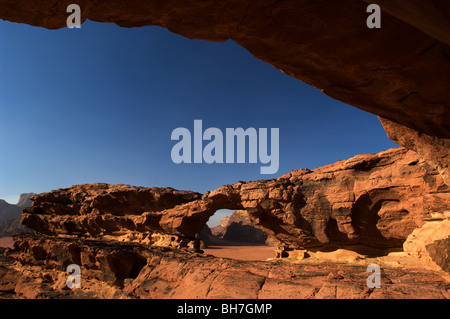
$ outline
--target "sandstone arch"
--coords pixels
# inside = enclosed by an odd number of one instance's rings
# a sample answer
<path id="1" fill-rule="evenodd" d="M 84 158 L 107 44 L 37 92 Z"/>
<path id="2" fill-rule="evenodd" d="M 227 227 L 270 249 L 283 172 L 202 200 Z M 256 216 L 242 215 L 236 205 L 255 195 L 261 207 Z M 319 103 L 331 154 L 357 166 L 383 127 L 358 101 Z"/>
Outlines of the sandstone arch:
<path id="1" fill-rule="evenodd" d="M 319 247 L 336 244 L 363 244 L 380 247 L 401 247 L 404 241 L 414 228 L 422 226 L 426 217 L 431 213 L 445 210 L 449 205 L 449 188 L 443 181 L 442 177 L 415 153 L 402 148 L 398 148 L 376 154 L 359 155 L 350 159 L 313 170 L 294 171 L 276 179 L 244 182 L 224 186 L 203 195 L 197 193 L 166 188 L 146 188 L 123 185 L 92 184 L 75 186 L 37 195 L 33 199 L 33 206 L 23 211 L 23 223 L 41 234 L 98 239 L 113 239 L 168 246 L 189 246 L 197 233 L 201 231 L 208 220 L 218 209 L 246 210 L 252 222 L 268 236 L 275 238 L 281 245 L 293 249 Z"/>

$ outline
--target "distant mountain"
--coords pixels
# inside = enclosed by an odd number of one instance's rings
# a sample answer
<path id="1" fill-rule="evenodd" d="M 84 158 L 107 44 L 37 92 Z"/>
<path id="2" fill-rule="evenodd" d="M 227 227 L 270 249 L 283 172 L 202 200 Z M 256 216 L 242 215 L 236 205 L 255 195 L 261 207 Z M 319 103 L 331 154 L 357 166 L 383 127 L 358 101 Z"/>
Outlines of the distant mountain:
<path id="1" fill-rule="evenodd" d="M 230 245 L 234 243 L 234 245 L 251 244 L 265 244 L 272 245 L 277 243 L 271 239 L 267 237 L 259 227 L 253 224 L 245 210 L 236 210 L 230 215 L 223 217 L 220 221 L 221 224 L 210 229 L 206 224 L 200 233 L 198 233 L 197 238 L 201 240 L 204 246 L 225 245 Z"/>
<path id="2" fill-rule="evenodd" d="M 30 232 L 31 230 L 26 227 L 22 224 L 22 218 L 21 216 L 17 218 L 9 220 L 0 224 L 0 238 L 3 237 L 11 236 L 14 234 L 19 233 Z"/>
<path id="3" fill-rule="evenodd" d="M 0 237 L 10 236 L 16 233 L 30 231 L 26 227 L 22 225 L 22 216 L 21 216 L 23 208 L 28 207 L 32 205 L 31 197 L 35 195 L 35 193 L 25 193 L 20 195 L 19 201 L 16 205 L 7 203 L 5 200 L 0 199 Z"/>
<path id="4" fill-rule="evenodd" d="M 31 197 L 37 194 L 34 193 L 24 193 L 20 195 L 17 205 L 18 206 L 22 208 L 29 207 L 33 206 L 32 205 Z"/>
<path id="5" fill-rule="evenodd" d="M 212 228 L 211 231 L 214 236 L 227 240 L 231 241 L 252 243 L 259 244 L 263 244 L 267 241 L 267 236 L 256 226 L 252 223 L 248 216 L 248 213 L 244 210 L 235 210 L 231 216 L 226 216 L 220 220 L 220 225 Z"/>
<path id="6" fill-rule="evenodd" d="M 15 219 L 21 216 L 22 208 L 17 205 L 7 203 L 4 199 L 0 199 L 0 223 L 2 223 L 8 220 Z"/>

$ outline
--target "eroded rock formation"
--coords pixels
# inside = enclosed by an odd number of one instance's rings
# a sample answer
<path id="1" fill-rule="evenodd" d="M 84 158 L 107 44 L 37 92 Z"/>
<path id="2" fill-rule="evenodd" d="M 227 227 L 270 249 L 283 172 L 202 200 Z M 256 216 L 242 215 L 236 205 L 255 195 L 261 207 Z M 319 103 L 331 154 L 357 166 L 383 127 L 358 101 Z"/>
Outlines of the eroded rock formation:
<path id="1" fill-rule="evenodd" d="M 220 221 L 220 225 L 216 226 L 211 229 L 212 234 L 217 237 L 228 241 L 241 242 L 257 244 L 263 244 L 267 241 L 267 236 L 251 221 L 246 210 L 236 210 L 230 215 L 223 217 Z"/>
<path id="2" fill-rule="evenodd" d="M 418 153 L 423 159 L 435 167 L 442 176 L 446 184 L 450 186 L 450 138 L 440 138 L 416 131 L 416 130 L 406 127 L 383 118 L 379 117 L 382 124 L 390 139 L 403 146 Z"/>
<path id="3" fill-rule="evenodd" d="M 67 296 L 113 298 L 341 298 L 395 298 L 407 295 L 411 297 L 448 298 L 448 281 L 435 270 L 427 270 L 416 266 L 404 268 L 401 263 L 383 265 L 383 289 L 374 291 L 366 286 L 368 260 L 355 252 L 333 254 L 333 259 L 344 256 L 345 260 L 321 259 L 320 249 L 358 244 L 373 246 L 384 251 L 391 247 L 401 248 L 406 238 L 420 237 L 415 247 L 424 247 L 432 260 L 444 270 L 448 267 L 448 236 L 430 240 L 426 221 L 449 206 L 450 193 L 440 174 L 415 153 L 404 148 L 398 148 L 375 154 L 359 155 L 347 160 L 312 170 L 304 169 L 273 179 L 227 185 L 203 195 L 169 188 L 149 188 L 102 184 L 79 185 L 33 196 L 33 206 L 23 210 L 23 221 L 35 234 L 14 234 L 14 248 L 0 254 L 0 297 L 62 298 Z M 194 244 L 194 238 L 217 209 L 243 209 L 253 223 L 279 242 L 283 249 L 291 249 L 289 256 L 295 259 L 294 263 L 278 259 L 270 262 L 248 262 L 202 255 Z M 80 265 L 85 282 L 82 289 L 72 292 L 65 287 L 66 267 L 71 264 Z M 315 253 L 297 250 L 302 248 L 314 248 Z"/>
<path id="4" fill-rule="evenodd" d="M 19 250 L 7 252 L 8 259 L 0 255 L 0 298 L 201 298 L 227 299 L 232 298 L 314 298 L 318 299 L 323 298 L 428 298 L 435 299 L 450 298 L 447 282 L 436 273 L 420 268 L 406 269 L 384 265 L 380 289 L 371 289 L 366 286 L 367 275 L 367 264 L 354 264 L 327 262 L 300 264 L 286 263 L 281 260 L 269 262 L 240 261 L 224 258 L 218 258 L 172 248 L 148 247 L 134 243 L 124 243 L 50 237 L 27 234 L 17 234 L 14 239 Z M 81 266 L 81 288 L 72 290 L 66 287 L 67 274 L 66 267 L 72 263 L 76 263 Z M 10 258 L 21 261 L 14 263 Z"/>
<path id="5" fill-rule="evenodd" d="M 141 242 L 154 243 L 159 242 L 165 245 L 175 236 L 165 236 L 163 230 L 159 224 L 159 220 L 163 218 L 164 210 L 185 203 L 200 199 L 202 195 L 198 193 L 187 191 L 180 191 L 170 188 L 149 188 L 124 185 L 99 184 L 76 185 L 71 187 L 37 195 L 32 198 L 33 202 L 32 207 L 25 208 L 23 212 L 23 224 L 42 234 L 61 236 L 73 236 L 97 238 L 101 237 L 106 239 L 110 237 L 125 240 L 136 240 Z M 147 224 L 142 224 L 142 215 L 145 211 Z"/>
<path id="6" fill-rule="evenodd" d="M 219 208 L 246 210 L 254 223 L 285 246 L 299 248 L 336 244 L 357 243 L 381 247 L 400 247 L 414 229 L 424 226 L 416 235 L 426 234 L 429 226 L 423 224 L 430 214 L 449 208 L 448 169 L 450 126 L 450 49 L 449 2 L 433 0 L 377 0 L 383 10 L 382 29 L 368 29 L 365 24 L 367 0 L 317 1 L 296 0 L 276 1 L 172 1 L 116 0 L 106 1 L 80 0 L 83 21 L 113 22 L 124 27 L 158 25 L 187 37 L 215 41 L 234 40 L 254 55 L 285 73 L 316 87 L 329 96 L 384 118 L 382 122 L 391 138 L 416 153 L 400 149 L 369 155 L 363 155 L 315 170 L 294 171 L 277 179 L 227 185 L 204 195 L 167 189 L 148 189 L 102 184 L 77 186 L 36 196 L 33 206 L 23 213 L 24 223 L 41 235 L 16 235 L 16 250 L 8 254 L 26 266 L 22 270 L 0 255 L 0 296 L 57 297 L 68 295 L 61 272 L 68 263 L 79 262 L 94 288 L 85 295 L 110 296 L 247 298 L 268 297 L 300 298 L 339 297 L 393 297 L 416 296 L 434 298 L 448 297 L 447 284 L 433 273 L 385 268 L 385 290 L 367 291 L 365 267 L 343 266 L 336 272 L 336 264 L 322 264 L 314 266 L 240 262 L 224 259 L 201 256 L 191 252 L 148 246 L 159 242 L 165 245 L 190 239 L 201 229 L 211 215 Z M 70 0 L 45 0 L 31 3 L 23 0 L 0 0 L 0 18 L 53 29 L 65 27 Z M 427 241 L 425 248 L 430 258 L 445 263 L 447 255 L 438 253 L 448 249 L 448 239 Z M 120 243 L 115 239 L 127 238 L 128 243 Z"/>

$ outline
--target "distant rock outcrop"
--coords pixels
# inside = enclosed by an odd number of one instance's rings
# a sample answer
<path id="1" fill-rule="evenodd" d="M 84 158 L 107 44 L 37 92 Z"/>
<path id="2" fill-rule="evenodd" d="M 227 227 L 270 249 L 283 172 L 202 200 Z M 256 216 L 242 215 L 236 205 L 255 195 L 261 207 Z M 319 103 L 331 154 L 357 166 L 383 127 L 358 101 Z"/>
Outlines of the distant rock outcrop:
<path id="1" fill-rule="evenodd" d="M 32 201 L 31 198 L 35 195 L 37 194 L 35 193 L 21 193 L 17 205 L 18 206 L 22 208 L 29 207 L 33 206 L 32 205 Z"/>
<path id="2" fill-rule="evenodd" d="M 27 232 L 32 231 L 28 228 L 22 224 L 22 209 L 26 207 L 31 207 L 32 205 L 31 197 L 37 194 L 34 193 L 24 193 L 20 195 L 17 205 L 7 203 L 3 200 L 0 200 L 0 237 L 10 236 L 17 233 L 22 232 Z"/>
<path id="3" fill-rule="evenodd" d="M 252 223 L 248 215 L 247 211 L 243 210 L 236 210 L 230 215 L 228 215 L 222 218 L 219 225 L 215 227 L 211 228 L 212 235 L 229 241 L 253 244 L 265 244 L 267 240 L 267 237 L 262 230 Z"/>
<path id="4" fill-rule="evenodd" d="M 433 214 L 431 218 L 420 228 L 414 230 L 408 237 L 403 246 L 407 253 L 416 257 L 427 267 L 431 269 L 440 270 L 450 273 L 450 211 L 438 214 Z"/>
<path id="5" fill-rule="evenodd" d="M 26 227 L 22 224 L 22 217 L 17 217 L 19 218 L 9 220 L 0 224 L 0 238 L 3 237 L 11 236 L 14 234 L 20 233 L 31 232 L 32 230 Z"/>
<path id="6" fill-rule="evenodd" d="M 16 219 L 20 217 L 22 212 L 22 208 L 18 206 L 13 204 L 9 204 L 9 203 L 2 199 L 0 199 L 0 223 L 13 219 Z"/>

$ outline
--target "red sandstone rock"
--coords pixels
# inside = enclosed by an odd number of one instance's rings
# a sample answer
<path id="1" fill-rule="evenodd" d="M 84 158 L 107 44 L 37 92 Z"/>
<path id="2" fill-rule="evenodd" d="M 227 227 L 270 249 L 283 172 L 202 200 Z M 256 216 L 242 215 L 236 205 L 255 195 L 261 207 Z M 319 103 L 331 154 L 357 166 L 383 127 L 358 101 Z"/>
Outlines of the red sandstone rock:
<path id="1" fill-rule="evenodd" d="M 383 267 L 380 289 L 369 289 L 366 285 L 368 274 L 366 265 L 354 265 L 346 263 L 321 262 L 317 263 L 287 263 L 283 261 L 261 262 L 240 261 L 203 255 L 184 250 L 143 246 L 135 243 L 119 243 L 96 241 L 84 239 L 60 238 L 24 234 L 15 236 L 18 251 L 11 251 L 6 255 L 19 261 L 18 265 L 0 254 L 0 298 L 164 298 L 260 298 L 309 298 L 313 299 L 326 298 L 338 299 L 343 298 L 425 298 L 440 299 L 449 297 L 448 283 L 436 273 L 423 269 L 404 269 L 400 267 Z M 67 265 L 74 262 L 81 266 L 82 285 L 80 289 L 70 290 L 64 285 L 69 274 L 65 272 Z M 39 251 L 32 247 L 40 247 Z"/>
<path id="2" fill-rule="evenodd" d="M 277 179 L 257 181 L 224 186 L 203 195 L 182 191 L 177 198 L 175 190 L 142 189 L 138 192 L 136 188 L 104 184 L 80 185 L 35 196 L 33 206 L 24 210 L 23 216 L 25 225 L 41 233 L 52 235 L 71 235 L 101 238 L 111 236 L 127 236 L 127 240 L 167 243 L 171 241 L 177 242 L 192 238 L 200 232 L 210 217 L 219 209 L 246 210 L 252 222 L 285 247 L 296 249 L 329 245 L 360 244 L 387 247 L 400 247 L 411 232 L 422 225 L 431 212 L 441 212 L 450 206 L 449 188 L 435 169 L 426 163 L 414 152 L 398 148 L 376 154 L 359 155 L 350 159 L 313 170 L 294 171 Z M 165 238 L 150 239 L 156 234 Z"/>
<path id="3" fill-rule="evenodd" d="M 199 231 L 214 212 L 222 208 L 246 210 L 250 219 L 266 233 L 279 241 L 284 249 L 335 246 L 358 243 L 380 247 L 400 247 L 413 230 L 423 225 L 430 214 L 449 208 L 449 188 L 435 169 L 423 161 L 415 152 L 398 148 L 375 154 L 359 155 L 347 160 L 316 169 L 295 171 L 276 179 L 226 185 L 202 196 L 196 193 L 164 189 L 101 184 L 80 185 L 35 196 L 33 206 L 24 210 L 24 218 L 28 226 L 43 234 L 27 234 L 15 235 L 15 249 L 6 254 L 18 262 L 13 264 L 8 258 L 0 257 L 0 298 L 62 298 L 96 296 L 103 298 L 347 298 L 449 298 L 448 283 L 437 271 L 408 266 L 400 267 L 383 266 L 382 290 L 370 290 L 365 285 L 367 277 L 366 267 L 356 262 L 360 256 L 351 256 L 347 264 L 335 261 L 315 259 L 308 263 L 310 253 L 303 253 L 302 263 L 295 252 L 287 252 L 297 262 L 249 262 L 204 256 L 188 250 L 153 246 L 158 245 L 181 247 L 190 246 L 189 240 Z M 435 240 L 425 236 L 427 254 L 445 270 L 449 239 Z M 69 291 L 65 285 L 65 267 L 73 263 L 80 265 L 87 284 L 75 292 Z M 126 242 L 118 242 L 123 236 L 127 237 Z"/>
<path id="4" fill-rule="evenodd" d="M 86 185 L 36 198 L 35 207 L 24 213 L 24 223 L 40 232 L 54 235 L 95 236 L 101 238 L 134 233 L 151 235 L 154 231 L 189 237 L 196 233 L 217 208 L 246 209 L 254 222 L 281 242 L 292 247 L 304 247 L 334 243 L 363 243 L 372 245 L 399 246 L 414 228 L 421 226 L 429 213 L 449 207 L 448 188 L 438 173 L 438 169 L 448 183 L 448 139 L 450 135 L 450 62 L 448 3 L 441 1 L 410 0 L 406 6 L 401 0 L 379 1 L 385 11 L 382 30 L 370 30 L 364 27 L 366 3 L 349 0 L 325 3 L 302 0 L 248 2 L 244 1 L 133 1 L 132 5 L 121 0 L 98 2 L 81 0 L 77 3 L 83 8 L 83 20 L 113 22 L 126 27 L 158 25 L 188 37 L 216 41 L 235 40 L 257 57 L 286 73 L 314 86 L 334 98 L 399 124 L 395 129 L 387 129 L 389 136 L 406 147 L 417 151 L 422 159 L 403 150 L 361 156 L 309 172 L 294 172 L 276 180 L 242 183 L 225 186 L 206 195 L 201 199 L 191 194 L 174 200 L 169 190 L 168 206 L 158 206 L 163 199 L 150 200 L 135 189 L 110 191 L 109 186 L 99 187 L 107 194 L 94 194 Z M 91 244 L 70 237 L 62 242 L 56 236 L 48 240 L 25 237 L 16 243 L 22 254 L 19 259 L 40 271 L 23 272 L 2 261 L 0 268 L 0 294 L 34 298 L 67 295 L 54 281 L 59 274 L 42 272 L 42 267 L 56 268 L 77 257 L 100 288 L 104 281 L 123 288 L 114 291 L 114 296 L 175 297 L 185 296 L 186 290 L 192 290 L 200 297 L 225 297 L 246 298 L 282 296 L 286 298 L 397 297 L 405 295 L 438 298 L 448 296 L 446 285 L 430 273 L 386 269 L 388 290 L 367 291 L 360 282 L 367 277 L 343 267 L 338 275 L 330 272 L 337 265 L 295 266 L 271 267 L 264 263 L 241 263 L 220 259 L 199 259 L 195 256 L 152 249 L 143 254 L 141 246 L 115 246 L 109 242 Z M 50 28 L 65 27 L 69 0 L 57 1 L 47 0 L 31 3 L 21 0 L 0 0 L 0 18 Z M 441 240 L 430 245 L 429 254 L 440 257 L 439 250 L 449 245 Z M 423 159 L 438 168 L 429 167 Z"/>
<path id="5" fill-rule="evenodd" d="M 418 153 L 419 156 L 436 168 L 443 178 L 445 183 L 450 186 L 450 138 L 439 138 L 422 133 L 410 128 L 406 127 L 383 118 L 379 117 L 382 124 L 389 138 L 395 142 L 405 147 Z"/>

